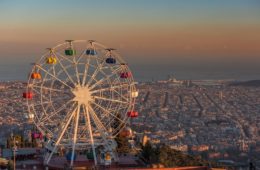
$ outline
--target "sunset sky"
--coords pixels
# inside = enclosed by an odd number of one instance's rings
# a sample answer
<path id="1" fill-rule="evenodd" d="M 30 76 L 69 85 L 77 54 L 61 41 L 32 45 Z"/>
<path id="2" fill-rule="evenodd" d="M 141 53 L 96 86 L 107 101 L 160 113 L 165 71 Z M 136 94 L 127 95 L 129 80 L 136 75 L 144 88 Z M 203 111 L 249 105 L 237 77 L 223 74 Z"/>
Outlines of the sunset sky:
<path id="1" fill-rule="evenodd" d="M 211 72 L 210 68 L 218 70 L 225 69 L 228 73 L 237 70 L 252 70 L 260 73 L 260 0 L 160 0 L 133 0 L 129 1 L 119 0 L 99 1 L 73 0 L 64 0 L 60 1 L 54 0 L 34 1 L 36 0 L 0 0 L 0 19 L 1 23 L 0 28 L 0 67 L 0 71 L 3 72 L 3 63 L 5 62 L 10 65 L 14 64 L 29 67 L 26 63 L 32 62 L 45 52 L 45 47 L 50 47 L 67 39 L 94 39 L 106 45 L 118 49 L 123 56 L 133 67 L 145 72 L 148 72 L 155 69 L 151 66 L 173 68 L 177 67 L 185 69 L 188 75 L 187 69 L 204 69 Z M 194 78 L 192 76 L 186 75 L 186 77 Z"/>

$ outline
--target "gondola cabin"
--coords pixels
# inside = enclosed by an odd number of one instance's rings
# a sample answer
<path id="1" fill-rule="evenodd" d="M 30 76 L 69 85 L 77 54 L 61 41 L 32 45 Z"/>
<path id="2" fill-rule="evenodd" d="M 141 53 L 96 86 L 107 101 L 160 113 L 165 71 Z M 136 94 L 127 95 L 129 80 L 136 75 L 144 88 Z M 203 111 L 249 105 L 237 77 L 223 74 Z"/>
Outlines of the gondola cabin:
<path id="1" fill-rule="evenodd" d="M 32 92 L 24 92 L 23 94 L 23 98 L 30 99 L 32 99 L 33 95 Z"/>
<path id="2" fill-rule="evenodd" d="M 73 48 L 67 48 L 69 49 L 65 49 L 65 55 L 70 56 L 76 55 L 76 50 L 71 49 Z"/>
<path id="3" fill-rule="evenodd" d="M 46 64 L 56 64 L 57 60 L 56 58 L 51 56 L 52 57 L 47 57 L 46 60 Z"/>
<path id="4" fill-rule="evenodd" d="M 97 55 L 97 53 L 95 49 L 89 48 L 91 49 L 87 49 L 86 51 L 86 55 Z"/>
<path id="5" fill-rule="evenodd" d="M 72 151 L 71 151 L 67 153 L 66 156 L 67 161 L 71 161 L 71 160 L 75 161 L 77 156 L 76 156 L 75 152 L 73 155 Z"/>
<path id="6" fill-rule="evenodd" d="M 105 160 L 107 161 L 111 161 L 111 157 L 110 153 L 106 153 L 105 156 Z"/>
<path id="7" fill-rule="evenodd" d="M 33 113 L 29 113 L 28 116 L 28 122 L 32 122 L 34 118 L 35 115 Z"/>
<path id="8" fill-rule="evenodd" d="M 36 139 L 41 139 L 42 141 L 43 137 L 42 133 L 33 132 L 32 135 L 33 138 Z"/>
<path id="9" fill-rule="evenodd" d="M 132 76 L 131 72 L 124 72 L 120 74 L 120 78 L 125 78 L 123 79 L 130 78 Z"/>
<path id="10" fill-rule="evenodd" d="M 41 74 L 39 73 L 32 73 L 31 76 L 32 79 L 41 79 Z"/>
<path id="11" fill-rule="evenodd" d="M 138 117 L 138 112 L 136 111 L 131 111 L 127 113 L 128 117 L 129 117 L 133 118 Z"/>
<path id="12" fill-rule="evenodd" d="M 34 114 L 32 113 L 25 113 L 24 116 L 25 119 L 32 120 L 34 119 Z"/>
<path id="13" fill-rule="evenodd" d="M 88 151 L 86 155 L 87 159 L 91 160 L 95 160 L 94 159 L 93 151 Z"/>
<path id="14" fill-rule="evenodd" d="M 135 98 L 138 97 L 138 93 L 139 95 L 138 91 L 134 91 L 131 93 L 131 97 Z"/>
<path id="15" fill-rule="evenodd" d="M 132 134 L 132 129 L 130 127 L 126 127 L 120 132 L 120 136 L 126 138 L 132 137 L 133 133 Z"/>
<path id="16" fill-rule="evenodd" d="M 116 59 L 111 57 L 110 57 L 106 59 L 106 63 L 109 64 L 115 64 L 116 63 Z"/>

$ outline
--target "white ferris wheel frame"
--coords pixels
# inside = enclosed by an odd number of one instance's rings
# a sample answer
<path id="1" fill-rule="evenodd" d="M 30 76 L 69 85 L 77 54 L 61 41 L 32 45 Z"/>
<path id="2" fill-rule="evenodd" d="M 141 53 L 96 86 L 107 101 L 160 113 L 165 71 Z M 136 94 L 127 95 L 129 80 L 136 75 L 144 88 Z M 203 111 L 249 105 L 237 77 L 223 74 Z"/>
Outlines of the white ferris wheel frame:
<path id="1" fill-rule="evenodd" d="M 63 148 L 71 150 L 74 156 L 75 150 L 86 147 L 87 148 L 91 147 L 93 152 L 95 164 L 97 164 L 97 159 L 95 149 L 99 146 L 103 146 L 111 150 L 115 149 L 110 144 L 114 142 L 115 137 L 125 125 L 129 118 L 127 112 L 134 111 L 135 96 L 131 95 L 136 92 L 135 82 L 132 76 L 125 78 L 119 75 L 123 73 L 132 73 L 126 63 L 118 53 L 112 49 L 107 48 L 103 45 L 94 41 L 80 40 L 75 40 L 62 43 L 52 48 L 40 58 L 38 62 L 34 64 L 30 75 L 36 72 L 43 74 L 40 80 L 28 78 L 27 92 L 33 92 L 33 99 L 27 99 L 28 111 L 34 114 L 34 118 L 33 122 L 41 133 L 49 137 L 49 141 L 46 145 L 52 144 L 53 148 L 50 149 L 50 153 L 45 156 L 45 163 L 48 164 L 52 156 L 58 149 Z M 62 53 L 67 49 L 71 49 L 79 51 L 81 53 L 67 56 Z M 56 64 L 46 64 L 46 58 L 51 57 L 56 58 Z M 111 64 L 106 63 L 106 59 L 110 57 L 116 58 L 116 64 Z M 86 49 L 93 49 L 98 54 L 90 55 L 86 54 Z M 73 159 L 71 159 L 71 166 L 73 166 Z"/>

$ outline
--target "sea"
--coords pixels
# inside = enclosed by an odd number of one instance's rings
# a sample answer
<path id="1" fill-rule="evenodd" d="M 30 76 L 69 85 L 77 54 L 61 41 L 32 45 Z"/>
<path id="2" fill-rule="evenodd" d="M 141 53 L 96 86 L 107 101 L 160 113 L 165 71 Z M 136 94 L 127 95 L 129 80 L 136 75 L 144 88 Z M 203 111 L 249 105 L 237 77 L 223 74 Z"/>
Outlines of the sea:
<path id="1" fill-rule="evenodd" d="M 133 63 L 135 64 L 128 64 L 133 74 L 135 81 L 142 82 L 161 80 L 169 79 L 169 76 L 174 77 L 178 80 L 234 80 L 238 81 L 255 80 L 257 79 L 260 80 L 260 68 L 249 68 L 245 69 L 237 68 L 213 68 L 193 67 L 173 65 L 157 64 L 159 65 L 153 64 L 139 64 Z M 28 63 L 24 62 L 24 63 L 4 63 L 0 62 L 0 82 L 7 81 L 26 81 L 28 77 L 29 72 L 32 66 Z"/>

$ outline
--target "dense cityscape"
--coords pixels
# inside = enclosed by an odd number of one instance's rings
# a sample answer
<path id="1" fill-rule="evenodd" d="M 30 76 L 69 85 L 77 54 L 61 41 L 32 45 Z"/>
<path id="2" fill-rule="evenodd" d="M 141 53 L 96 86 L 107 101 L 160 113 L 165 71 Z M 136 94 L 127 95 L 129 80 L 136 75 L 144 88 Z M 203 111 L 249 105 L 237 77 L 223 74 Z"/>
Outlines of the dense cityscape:
<path id="1" fill-rule="evenodd" d="M 172 148 L 187 153 L 194 155 L 201 155 L 205 160 L 226 161 L 236 164 L 246 164 L 251 160 L 259 164 L 260 146 L 260 133 L 259 129 L 260 125 L 260 88 L 252 86 L 240 86 L 230 85 L 228 81 L 179 81 L 172 77 L 165 81 L 149 82 L 142 82 L 138 83 L 139 96 L 137 99 L 136 109 L 139 113 L 139 117 L 131 120 L 131 127 L 134 131 L 137 140 L 141 142 L 148 141 L 153 145 L 166 144 Z M 25 83 L 21 82 L 2 82 L 0 86 L 0 93 L 1 97 L 0 108 L 0 145 L 4 147 L 11 133 L 22 133 L 24 138 L 31 138 L 27 131 L 33 127 L 31 123 L 27 121 L 28 117 L 26 117 L 27 110 L 25 100 L 20 96 L 25 87 Z"/>
<path id="2" fill-rule="evenodd" d="M 243 162 L 249 159 L 259 159 L 260 149 L 259 151 L 260 141 L 259 135 L 260 103 L 260 87 L 231 86 L 225 85 L 225 82 L 217 81 L 210 82 L 204 81 L 194 83 L 187 81 L 183 83 L 182 81 L 162 81 L 158 83 L 144 83 L 139 85 L 140 93 L 138 109 L 141 113 L 140 118 L 133 122 L 133 127 L 138 131 L 144 131 L 153 144 L 160 143 L 167 143 L 173 148 L 186 152 L 199 153 L 210 159 L 226 159 Z"/>

